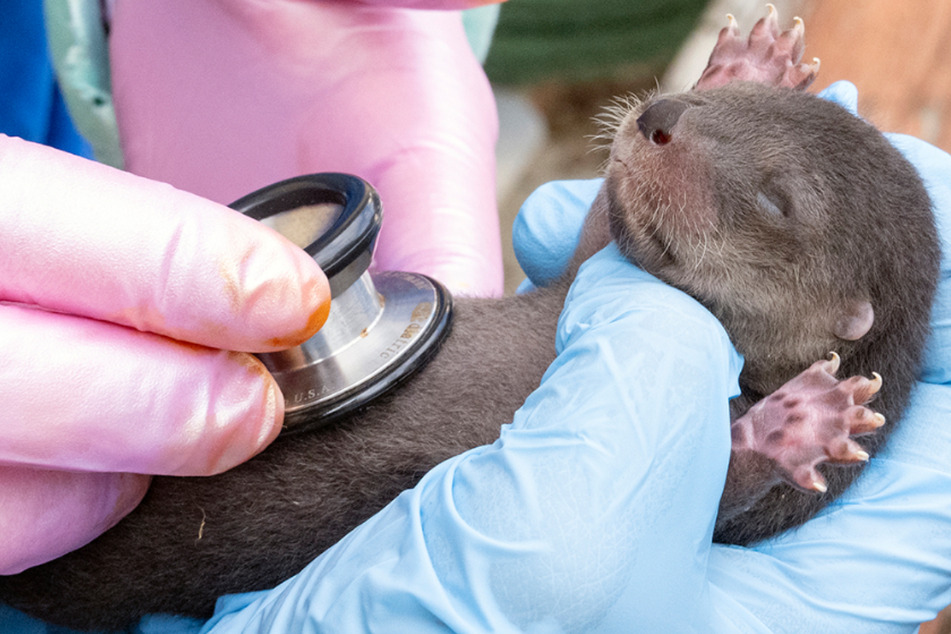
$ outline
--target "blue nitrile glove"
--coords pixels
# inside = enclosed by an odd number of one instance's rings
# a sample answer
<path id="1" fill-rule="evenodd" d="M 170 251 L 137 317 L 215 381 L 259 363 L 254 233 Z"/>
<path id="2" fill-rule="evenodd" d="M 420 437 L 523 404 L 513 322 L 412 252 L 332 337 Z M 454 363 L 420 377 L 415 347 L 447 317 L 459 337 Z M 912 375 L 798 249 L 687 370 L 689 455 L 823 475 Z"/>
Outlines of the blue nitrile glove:
<path id="1" fill-rule="evenodd" d="M 519 292 L 525 292 L 534 288 L 546 286 L 559 278 L 566 268 L 576 248 L 587 212 L 601 185 L 600 178 L 591 180 L 561 181 L 550 183 L 537 189 L 526 202 L 513 224 L 513 245 L 516 257 L 527 278 L 520 286 Z"/>

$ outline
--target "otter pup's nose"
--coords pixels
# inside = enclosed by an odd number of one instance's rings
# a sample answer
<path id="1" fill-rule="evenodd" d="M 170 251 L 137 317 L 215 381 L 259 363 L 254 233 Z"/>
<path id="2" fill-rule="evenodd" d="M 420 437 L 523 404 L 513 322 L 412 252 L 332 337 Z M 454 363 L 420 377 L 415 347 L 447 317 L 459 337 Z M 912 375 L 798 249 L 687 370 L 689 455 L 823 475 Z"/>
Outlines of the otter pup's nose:
<path id="1" fill-rule="evenodd" d="M 668 99 L 663 99 L 654 103 L 643 112 L 637 120 L 638 128 L 645 138 L 657 145 L 663 145 L 671 141 L 671 131 L 688 105 L 679 101 Z"/>

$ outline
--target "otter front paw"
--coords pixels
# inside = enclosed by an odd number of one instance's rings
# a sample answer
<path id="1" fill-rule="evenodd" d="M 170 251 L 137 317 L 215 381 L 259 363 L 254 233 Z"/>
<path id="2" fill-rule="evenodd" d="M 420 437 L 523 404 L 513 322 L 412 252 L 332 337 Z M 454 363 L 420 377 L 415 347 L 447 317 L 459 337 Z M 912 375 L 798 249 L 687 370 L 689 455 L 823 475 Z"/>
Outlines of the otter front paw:
<path id="1" fill-rule="evenodd" d="M 799 17 L 795 18 L 793 28 L 780 32 L 776 8 L 768 4 L 769 14 L 756 23 L 747 39 L 742 38 L 736 21 L 732 15 L 728 15 L 729 25 L 721 30 L 707 66 L 695 88 L 700 90 L 718 87 L 734 81 L 751 81 L 776 86 L 804 89 L 812 83 L 819 69 L 819 61 L 816 57 L 811 64 L 801 63 L 804 47 L 804 23 Z"/>
<path id="2" fill-rule="evenodd" d="M 839 357 L 833 352 L 829 360 L 818 361 L 770 395 L 757 403 L 732 424 L 733 451 L 759 453 L 769 460 L 777 477 L 807 491 L 825 492 L 827 483 L 815 467 L 821 463 L 846 464 L 868 460 L 868 454 L 850 436 L 874 431 L 884 425 L 886 418 L 864 406 L 882 386 L 882 377 L 875 373 L 873 379 L 856 376 L 840 381 L 834 376 L 839 367 Z"/>

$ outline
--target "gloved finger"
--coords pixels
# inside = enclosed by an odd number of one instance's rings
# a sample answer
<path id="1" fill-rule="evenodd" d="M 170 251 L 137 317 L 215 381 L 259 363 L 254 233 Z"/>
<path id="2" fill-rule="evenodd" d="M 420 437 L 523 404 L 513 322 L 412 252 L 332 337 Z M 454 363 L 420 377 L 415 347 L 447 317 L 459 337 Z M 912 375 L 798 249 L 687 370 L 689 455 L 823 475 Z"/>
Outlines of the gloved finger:
<path id="1" fill-rule="evenodd" d="M 143 475 L 108 473 L 87 473 L 0 466 L 0 533 L 4 536 L 0 551 L 0 575 L 15 574 L 27 568 L 53 559 L 84 545 L 112 526 L 135 507 L 145 494 L 151 478 Z"/>
<path id="2" fill-rule="evenodd" d="M 329 310 L 329 290 L 326 279 L 312 259 L 280 235 L 229 209 L 161 184 L 19 139 L 0 137 L 0 293 L 1 298 L 108 321 L 212 347 L 258 352 L 286 348 L 306 340 L 323 324 Z"/>
<path id="3" fill-rule="evenodd" d="M 113 88 L 127 169 L 221 202 L 233 200 L 255 188 L 302 172 L 345 171 L 365 178 L 380 191 L 386 214 L 376 253 L 377 268 L 413 270 L 433 275 L 458 292 L 483 295 L 502 293 L 501 249 L 495 198 L 494 145 L 497 132 L 496 111 L 488 82 L 466 41 L 459 14 L 445 11 L 416 11 L 351 3 L 303 2 L 262 3 L 245 0 L 226 2 L 169 1 L 119 4 L 112 24 Z"/>
<path id="4" fill-rule="evenodd" d="M 819 96 L 827 100 L 834 102 L 850 111 L 854 115 L 858 116 L 858 92 L 856 86 L 850 82 L 846 81 L 837 81 L 821 91 Z"/>
<path id="5" fill-rule="evenodd" d="M 555 280 L 565 271 L 578 243 L 585 217 L 602 184 L 602 179 L 554 181 L 537 188 L 523 203 L 513 224 L 513 245 L 518 262 L 530 281 L 537 287 L 546 286 Z"/>
<path id="6" fill-rule="evenodd" d="M 182 475 L 214 474 L 240 463 L 266 446 L 279 432 L 283 418 L 283 396 L 261 362 L 248 354 L 204 348 L 104 322 L 17 305 L 0 305 L 0 400 L 4 408 L 4 421 L 0 429 L 0 463 L 59 469 Z"/>

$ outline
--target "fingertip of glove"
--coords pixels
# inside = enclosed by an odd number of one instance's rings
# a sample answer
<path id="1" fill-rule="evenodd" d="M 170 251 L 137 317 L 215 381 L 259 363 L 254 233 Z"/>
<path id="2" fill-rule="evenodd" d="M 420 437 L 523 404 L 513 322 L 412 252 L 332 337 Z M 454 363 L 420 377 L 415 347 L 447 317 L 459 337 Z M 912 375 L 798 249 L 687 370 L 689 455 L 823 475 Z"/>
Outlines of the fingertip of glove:
<path id="1" fill-rule="evenodd" d="M 827 100 L 834 102 L 848 110 L 854 115 L 858 115 L 858 91 L 856 86 L 851 82 L 844 80 L 840 80 L 835 82 L 820 92 L 819 96 Z"/>
<path id="2" fill-rule="evenodd" d="M 559 277 L 565 269 L 576 248 L 584 220 L 592 202 L 601 185 L 601 179 L 590 180 L 554 181 L 540 186 L 524 202 L 513 224 L 513 244 L 518 262 L 530 280 L 537 286 L 546 286 Z"/>
<path id="3" fill-rule="evenodd" d="M 265 343 L 267 347 L 259 352 L 267 352 L 284 349 L 301 344 L 316 334 L 326 322 L 330 313 L 331 302 L 329 286 L 325 277 L 321 274 L 320 279 L 305 286 L 313 290 L 304 290 L 302 299 L 305 305 L 301 312 L 307 316 L 304 325 L 296 329 L 291 329 L 269 339 Z"/>
<path id="4" fill-rule="evenodd" d="M 189 458 L 170 471 L 171 475 L 213 475 L 230 469 L 258 454 L 276 438 L 282 429 L 284 414 L 284 398 L 276 381 L 260 360 L 247 353 L 229 353 L 229 364 L 233 364 L 228 378 L 220 383 L 222 389 L 209 405 L 209 410 L 215 413 L 212 425 L 202 425 L 200 433 L 185 442 L 191 446 L 187 454 Z"/>
<path id="5" fill-rule="evenodd" d="M 261 241 L 252 258 L 248 258 L 243 268 L 244 276 L 234 275 L 236 290 L 233 294 L 234 299 L 228 320 L 230 332 L 237 336 L 219 347 L 258 353 L 282 350 L 302 343 L 311 337 L 324 325 L 330 313 L 331 293 L 327 277 L 311 257 L 281 236 L 274 234 L 278 239 L 278 243 Z"/>
<path id="6" fill-rule="evenodd" d="M 275 378 L 268 371 L 262 362 L 254 356 L 235 352 L 235 356 L 251 376 L 251 380 L 261 382 L 260 390 L 256 403 L 252 402 L 243 421 L 239 421 L 239 429 L 243 431 L 258 426 L 258 432 L 251 437 L 248 447 L 253 456 L 273 441 L 282 429 L 284 414 L 284 398 Z"/>
<path id="7" fill-rule="evenodd" d="M 99 532 L 104 532 L 116 524 L 131 511 L 136 508 L 144 497 L 151 482 L 151 476 L 142 474 L 120 473 L 115 476 L 114 490 L 115 499 L 110 513 L 106 515 L 98 529 Z"/>

